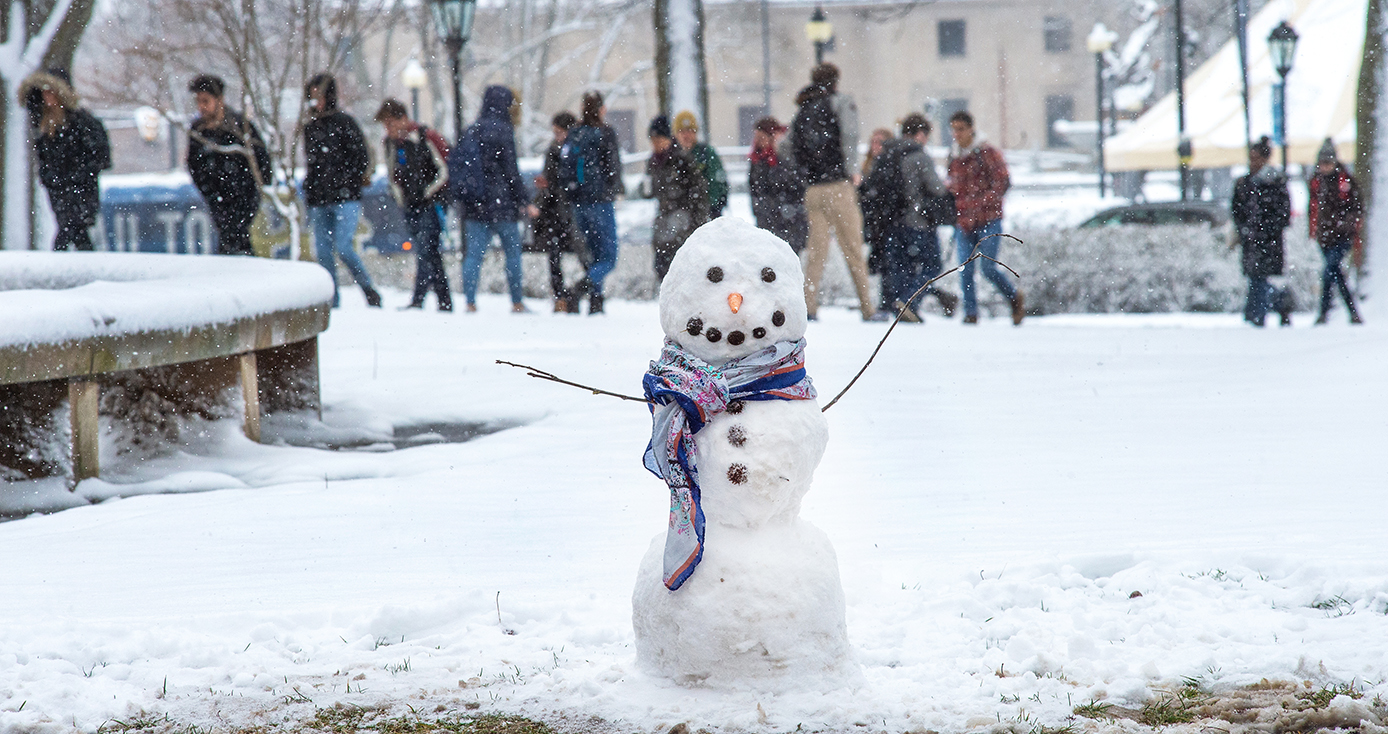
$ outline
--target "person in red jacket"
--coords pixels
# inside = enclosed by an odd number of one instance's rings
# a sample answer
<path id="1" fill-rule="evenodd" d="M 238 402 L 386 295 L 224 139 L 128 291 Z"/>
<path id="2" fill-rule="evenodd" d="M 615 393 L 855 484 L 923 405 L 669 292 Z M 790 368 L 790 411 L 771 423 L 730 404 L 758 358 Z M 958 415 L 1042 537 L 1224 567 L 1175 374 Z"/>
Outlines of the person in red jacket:
<path id="1" fill-rule="evenodd" d="M 957 211 L 956 240 L 959 261 L 964 262 L 977 250 L 987 257 L 996 259 L 1001 243 L 1002 209 L 1004 195 L 1010 186 L 1008 170 L 1001 152 L 977 135 L 972 114 L 961 110 L 951 116 L 950 125 L 954 143 L 948 164 L 948 190 L 954 197 Z M 983 276 L 1010 301 L 1013 324 L 1019 325 L 1025 316 L 1023 294 L 1014 286 L 992 260 L 980 259 L 979 263 Z M 968 262 L 961 272 L 961 286 L 965 314 L 962 323 L 977 324 L 978 313 L 974 276 L 974 262 Z"/>
<path id="2" fill-rule="evenodd" d="M 1352 324 L 1363 324 L 1341 265 L 1343 259 L 1353 248 L 1358 256 L 1362 246 L 1360 238 L 1364 209 L 1361 192 L 1355 180 L 1337 158 L 1333 143 L 1328 137 L 1318 153 L 1316 174 L 1309 180 L 1309 234 L 1321 245 L 1324 262 L 1321 284 L 1321 303 L 1316 325 L 1326 325 L 1329 310 L 1334 300 L 1334 288 L 1338 289 L 1345 302 Z"/>

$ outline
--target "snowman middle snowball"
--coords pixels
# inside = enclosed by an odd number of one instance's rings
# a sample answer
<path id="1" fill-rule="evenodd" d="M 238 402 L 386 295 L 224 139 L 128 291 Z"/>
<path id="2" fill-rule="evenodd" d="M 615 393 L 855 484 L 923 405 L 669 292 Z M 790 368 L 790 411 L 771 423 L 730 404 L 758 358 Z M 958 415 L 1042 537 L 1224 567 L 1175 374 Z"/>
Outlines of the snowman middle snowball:
<path id="1" fill-rule="evenodd" d="M 824 533 L 797 516 L 827 442 L 827 425 L 806 379 L 793 399 L 733 399 L 694 431 L 696 488 L 704 524 L 702 558 L 675 592 L 661 581 L 668 573 L 666 533 L 655 538 L 641 565 L 632 602 L 638 661 L 644 669 L 686 684 L 721 686 L 753 678 L 769 688 L 837 686 L 856 673 L 846 635 L 843 597 L 834 550 Z M 769 348 L 798 358 L 807 320 L 800 260 L 785 242 L 740 220 L 725 216 L 699 228 L 677 252 L 660 290 L 660 320 L 667 340 L 710 366 L 722 380 L 721 370 L 737 371 L 734 363 Z M 679 500 L 672 500 L 672 534 L 679 515 Z M 654 450 L 660 433 L 658 412 Z"/>

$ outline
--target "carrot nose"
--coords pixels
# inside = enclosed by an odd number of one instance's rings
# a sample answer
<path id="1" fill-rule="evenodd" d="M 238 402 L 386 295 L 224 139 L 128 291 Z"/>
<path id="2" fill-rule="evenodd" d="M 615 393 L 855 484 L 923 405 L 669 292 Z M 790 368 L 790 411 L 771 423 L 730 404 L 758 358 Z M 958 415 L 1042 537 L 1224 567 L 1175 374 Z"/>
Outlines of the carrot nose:
<path id="1" fill-rule="evenodd" d="M 743 297 L 738 293 L 731 293 L 728 297 L 728 302 L 731 312 L 735 314 L 739 311 L 743 301 Z"/>

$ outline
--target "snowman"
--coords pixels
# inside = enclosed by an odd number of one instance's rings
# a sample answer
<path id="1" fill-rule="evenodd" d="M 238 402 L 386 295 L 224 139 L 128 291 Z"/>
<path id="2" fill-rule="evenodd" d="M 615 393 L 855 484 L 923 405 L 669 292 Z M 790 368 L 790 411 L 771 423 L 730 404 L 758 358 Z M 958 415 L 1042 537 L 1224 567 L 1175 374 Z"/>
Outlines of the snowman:
<path id="1" fill-rule="evenodd" d="M 827 426 L 804 366 L 806 311 L 800 260 L 783 240 L 740 220 L 724 216 L 696 230 L 677 253 L 661 286 L 660 316 L 666 344 L 643 381 L 653 414 L 653 435 L 644 458 L 647 468 L 666 481 L 672 494 L 668 532 L 655 538 L 641 564 L 633 597 L 633 618 L 638 662 L 643 669 L 687 685 L 726 687 L 749 684 L 772 691 L 807 686 L 831 689 L 858 676 L 846 635 L 843 595 L 835 553 L 827 535 L 799 517 L 800 505 L 827 444 Z"/>

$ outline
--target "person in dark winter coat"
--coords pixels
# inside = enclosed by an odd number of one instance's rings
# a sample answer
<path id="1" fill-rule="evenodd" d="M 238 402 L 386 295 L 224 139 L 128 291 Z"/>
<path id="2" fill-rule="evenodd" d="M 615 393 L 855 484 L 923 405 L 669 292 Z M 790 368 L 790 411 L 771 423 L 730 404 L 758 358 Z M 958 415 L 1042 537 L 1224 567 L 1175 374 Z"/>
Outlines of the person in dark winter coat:
<path id="1" fill-rule="evenodd" d="M 324 73 L 310 79 L 305 88 L 310 120 L 304 126 L 306 173 L 303 187 L 309 223 L 313 231 L 318 262 L 334 277 L 333 307 L 339 306 L 336 259 L 340 258 L 361 288 L 370 307 L 380 307 L 382 302 L 355 248 L 354 239 L 361 213 L 361 191 L 369 182 L 370 155 L 362 130 L 353 118 L 338 108 L 337 83 L 332 75 Z"/>
<path id="2" fill-rule="evenodd" d="M 1310 235 L 1321 245 L 1324 263 L 1321 281 L 1321 299 L 1317 325 L 1325 325 L 1337 289 L 1343 298 L 1352 324 L 1363 324 L 1341 264 L 1344 257 L 1354 249 L 1362 249 L 1361 234 L 1364 210 L 1363 198 L 1358 185 L 1354 178 L 1338 160 L 1333 141 L 1327 139 L 1318 153 L 1317 170 L 1309 182 L 1308 212 Z"/>
<path id="3" fill-rule="evenodd" d="M 755 126 L 753 147 L 749 156 L 749 188 L 752 212 L 758 227 L 769 231 L 787 242 L 797 254 L 804 249 L 808 235 L 808 220 L 804 205 L 805 187 L 791 158 L 789 148 L 784 141 L 787 128 L 774 118 L 768 117 L 758 121 Z"/>
<path id="4" fill-rule="evenodd" d="M 651 151 L 646 170 L 650 182 L 652 196 L 659 204 L 652 231 L 653 263 L 657 280 L 663 280 L 677 251 L 696 229 L 709 221 L 707 185 L 698 165 L 688 153 L 673 141 L 669 119 L 663 115 L 652 119 L 648 129 Z"/>
<path id="5" fill-rule="evenodd" d="M 885 143 L 870 181 L 865 179 L 863 186 L 871 184 L 883 190 L 876 197 L 882 210 L 879 214 L 885 222 L 886 230 L 882 283 L 883 300 L 906 321 L 920 321 L 918 302 L 910 302 L 911 297 L 929 280 L 942 272 L 943 266 L 937 227 L 948 222 L 937 215 L 939 208 L 931 204 L 947 195 L 925 146 L 931 126 L 923 115 L 914 112 L 902 119 L 900 136 Z M 958 303 L 958 297 L 932 286 L 927 291 L 938 299 L 947 315 L 951 315 Z"/>
<path id="6" fill-rule="evenodd" d="M 727 175 L 721 159 L 713 146 L 699 140 L 699 127 L 697 119 L 693 112 L 686 110 L 675 115 L 673 122 L 674 138 L 679 147 L 687 153 L 706 182 L 708 191 L 707 196 L 710 219 L 720 217 L 727 205 L 729 189 Z"/>
<path id="7" fill-rule="evenodd" d="M 22 82 L 19 94 L 25 102 L 31 123 L 36 132 L 34 141 L 40 180 L 48 192 L 49 202 L 57 223 L 53 248 L 56 252 L 71 249 L 90 251 L 94 248 L 88 230 L 95 224 L 99 209 L 98 174 L 112 165 L 109 140 L 103 125 L 93 114 L 83 109 L 66 73 L 59 69 L 33 73 Z"/>
<path id="8" fill-rule="evenodd" d="M 422 308 L 429 291 L 435 292 L 440 312 L 452 311 L 451 296 L 440 252 L 441 225 L 438 204 L 442 201 L 448 181 L 447 144 L 437 132 L 409 119 L 404 103 L 394 99 L 386 99 L 374 118 L 386 128 L 384 144 L 391 191 L 404 213 L 416 254 L 416 275 L 412 300 L 405 308 Z"/>
<path id="9" fill-rule="evenodd" d="M 242 115 L 227 108 L 224 99 L 225 83 L 216 76 L 200 75 L 189 84 L 189 91 L 194 93 L 199 116 L 190 124 L 187 163 L 192 179 L 207 205 L 218 234 L 218 254 L 253 255 L 250 233 L 250 225 L 260 205 L 263 186 L 271 182 L 272 168 L 267 148 L 257 128 Z"/>
<path id="10" fill-rule="evenodd" d="M 951 116 L 950 127 L 954 143 L 948 165 L 949 191 L 955 198 L 956 209 L 955 236 L 959 262 L 966 262 L 976 249 L 988 258 L 996 258 L 1000 252 L 1004 194 L 1010 187 L 1010 177 L 1002 153 L 978 136 L 971 113 L 961 110 Z M 1011 303 L 1011 314 L 1014 325 L 1020 325 L 1025 315 L 1024 296 L 992 260 L 984 259 L 966 264 L 960 274 L 964 308 L 963 324 L 976 324 L 978 317 L 974 272 L 976 262 L 984 277 Z"/>
<path id="11" fill-rule="evenodd" d="M 895 137 L 891 129 L 879 128 L 872 132 L 869 138 L 868 148 L 861 169 L 862 177 L 857 189 L 859 205 L 862 212 L 864 226 L 863 237 L 868 250 L 867 266 L 870 274 L 882 275 L 886 244 L 890 223 L 880 212 L 881 207 L 875 205 L 878 199 L 877 192 L 871 179 L 875 161 L 881 154 L 885 143 Z M 891 304 L 880 297 L 877 309 L 879 313 L 890 310 Z"/>
<path id="12" fill-rule="evenodd" d="M 579 284 L 578 293 L 589 292 L 589 314 L 603 313 L 603 282 L 616 266 L 619 248 L 616 225 L 614 201 L 624 193 L 619 141 L 616 132 L 604 122 L 605 108 L 602 94 L 590 91 L 583 98 L 580 124 L 571 129 L 561 150 L 560 182 L 573 207 L 575 222 L 593 259 L 586 278 Z"/>
<path id="13" fill-rule="evenodd" d="M 458 193 L 465 223 L 467 251 L 462 267 L 463 288 L 469 312 L 476 312 L 476 296 L 483 258 L 494 236 L 500 240 L 505 258 L 508 287 L 514 312 L 523 313 L 528 310 L 523 304 L 520 223 L 530 197 L 519 175 L 511 110 L 515 95 L 505 86 L 493 85 L 484 91 L 481 113 L 452 153 L 452 169 L 464 178 L 454 181 L 454 191 Z M 466 177 L 478 175 L 482 178 L 473 186 Z"/>
<path id="14" fill-rule="evenodd" d="M 807 185 L 805 204 L 810 225 L 806 251 L 805 288 L 808 318 L 816 319 L 818 303 L 818 285 L 827 260 L 831 235 L 837 242 L 846 262 L 859 300 L 862 317 L 869 320 L 875 311 L 863 247 L 863 225 L 855 188 L 860 178 L 858 171 L 858 153 L 859 127 L 857 109 L 851 98 L 837 92 L 839 69 L 831 63 L 816 66 L 811 75 L 812 83 L 797 96 L 798 110 L 790 126 L 789 137 L 795 160 Z"/>
<path id="15" fill-rule="evenodd" d="M 581 262 L 585 259 L 583 246 L 574 226 L 571 204 L 562 188 L 558 185 L 561 150 L 569 131 L 578 121 L 574 115 L 566 111 L 555 115 L 552 120 L 554 140 L 546 152 L 543 173 L 535 179 L 536 193 L 530 210 L 533 237 L 536 244 L 548 253 L 551 290 L 554 296 L 554 312 L 559 313 L 579 313 L 579 298 L 565 286 L 561 255 L 565 252 L 573 252 L 578 255 Z"/>
<path id="16" fill-rule="evenodd" d="M 1265 135 L 1249 149 L 1249 174 L 1236 182 L 1231 205 L 1232 218 L 1242 250 L 1242 268 L 1250 283 L 1244 315 L 1245 320 L 1257 327 L 1263 327 L 1267 313 L 1275 301 L 1286 301 L 1286 296 L 1279 293 L 1268 281 L 1269 276 L 1282 274 L 1284 267 L 1284 251 L 1283 230 L 1290 224 L 1290 199 L 1286 179 L 1282 172 L 1268 164 L 1271 157 L 1271 143 Z M 1290 326 L 1290 308 L 1280 307 L 1283 326 Z"/>

